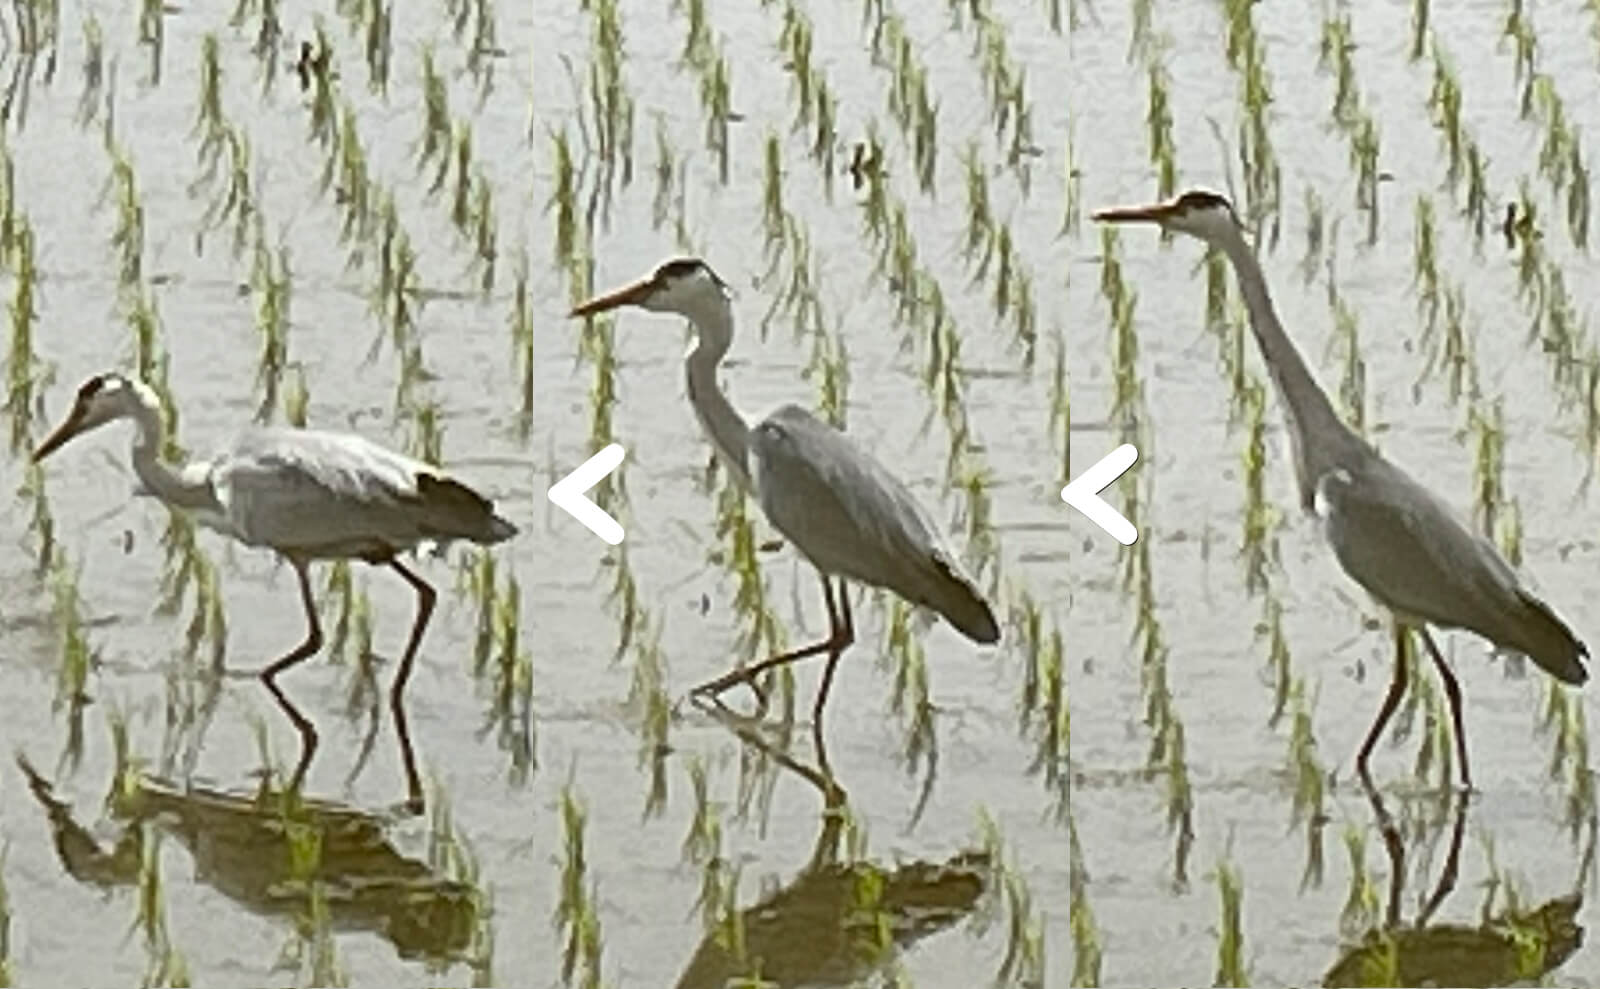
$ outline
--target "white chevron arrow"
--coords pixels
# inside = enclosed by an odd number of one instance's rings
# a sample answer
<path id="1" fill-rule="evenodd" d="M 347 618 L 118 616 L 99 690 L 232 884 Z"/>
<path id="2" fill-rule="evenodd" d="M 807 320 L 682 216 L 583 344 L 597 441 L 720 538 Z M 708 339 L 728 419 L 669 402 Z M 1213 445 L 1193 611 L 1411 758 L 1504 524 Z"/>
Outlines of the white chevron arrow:
<path id="1" fill-rule="evenodd" d="M 1136 541 L 1138 534 L 1134 526 L 1119 512 L 1099 496 L 1100 492 L 1113 483 L 1135 463 L 1139 453 L 1132 444 L 1123 444 L 1104 457 L 1063 488 L 1061 494 L 1063 501 L 1081 512 L 1123 545 L 1131 545 Z"/>
<path id="2" fill-rule="evenodd" d="M 548 489 L 548 497 L 550 501 L 567 512 L 601 539 L 612 545 L 619 545 L 624 540 L 624 530 L 618 522 L 587 497 L 587 492 L 619 466 L 625 457 L 625 450 L 620 444 L 612 442 Z"/>

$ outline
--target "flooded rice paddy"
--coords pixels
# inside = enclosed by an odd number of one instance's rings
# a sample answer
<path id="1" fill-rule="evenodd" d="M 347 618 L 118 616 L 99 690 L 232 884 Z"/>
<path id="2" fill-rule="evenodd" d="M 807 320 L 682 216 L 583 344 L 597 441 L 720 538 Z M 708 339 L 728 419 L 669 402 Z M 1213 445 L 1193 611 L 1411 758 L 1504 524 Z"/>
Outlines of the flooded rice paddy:
<path id="1" fill-rule="evenodd" d="M 1583 699 L 1464 635 L 1439 638 L 1463 680 L 1478 795 L 1461 805 L 1444 792 L 1453 744 L 1436 679 L 1420 675 L 1374 765 L 1406 852 L 1400 878 L 1350 767 L 1392 662 L 1387 621 L 1337 567 L 1295 505 L 1276 404 L 1227 270 L 1193 242 L 1095 226 L 1090 210 L 1204 186 L 1228 192 L 1254 232 L 1284 322 L 1351 423 L 1494 536 L 1580 634 L 1593 631 L 1589 486 L 1600 425 L 1586 286 L 1597 15 L 1590 7 L 1126 3 L 460 2 L 437 4 L 70 5 L 18 3 L 1 36 L 0 291 L 8 305 L 4 577 L 0 811 L 0 973 L 12 981 L 608 985 L 1067 985 L 1508 982 L 1552 969 L 1583 985 L 1596 820 Z M 410 625 L 415 596 L 392 572 L 357 564 L 314 568 L 328 648 L 282 680 L 323 736 L 299 803 L 277 793 L 299 754 L 295 731 L 250 673 L 303 636 L 292 570 L 135 497 L 121 425 L 34 466 L 28 456 L 89 375 L 114 368 L 143 377 L 167 406 L 173 452 L 210 456 L 252 421 L 350 430 L 457 471 L 523 530 L 511 543 L 418 558 L 440 601 L 406 696 L 430 809 L 420 818 L 393 813 L 404 779 L 384 694 Z M 822 752 L 806 729 L 820 663 L 778 675 L 765 720 L 689 704 L 688 687 L 827 631 L 814 573 L 716 466 L 684 397 L 682 321 L 633 311 L 571 321 L 570 305 L 681 253 L 704 257 L 733 288 L 739 330 L 722 379 L 747 417 L 793 401 L 846 428 L 929 507 L 1003 619 L 1002 644 L 981 649 L 887 594 L 856 590 L 857 643 L 838 667 Z M 1062 483 L 1126 440 L 1141 461 L 1109 494 L 1142 534 L 1124 549 L 1060 502 Z M 611 441 L 629 453 L 595 497 L 628 531 L 613 549 L 548 502 L 547 487 Z M 1393 889 L 1411 927 L 1380 934 Z M 1459 835 L 1455 888 L 1436 885 Z"/>

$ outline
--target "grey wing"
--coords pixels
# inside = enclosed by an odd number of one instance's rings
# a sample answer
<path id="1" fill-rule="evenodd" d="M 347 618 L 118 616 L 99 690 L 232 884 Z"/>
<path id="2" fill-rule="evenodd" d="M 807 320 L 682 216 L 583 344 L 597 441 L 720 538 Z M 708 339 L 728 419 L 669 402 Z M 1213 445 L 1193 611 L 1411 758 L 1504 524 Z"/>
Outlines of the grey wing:
<path id="1" fill-rule="evenodd" d="M 750 461 L 757 495 L 769 521 L 823 572 L 892 590 L 913 603 L 934 609 L 960 632 L 979 644 L 997 642 L 1001 634 L 992 609 L 969 577 L 962 572 L 935 525 L 908 490 L 880 464 L 841 433 L 796 405 L 783 407 L 750 432 Z"/>
<path id="2" fill-rule="evenodd" d="M 1468 628 L 1494 638 L 1497 619 L 1520 606 L 1521 590 L 1517 577 L 1492 544 L 1466 527 L 1451 509 L 1393 465 L 1380 460 L 1354 473 L 1338 470 L 1318 481 L 1318 496 L 1324 502 L 1327 539 L 1346 572 L 1385 605 L 1405 616 L 1445 626 Z"/>
<path id="3" fill-rule="evenodd" d="M 231 452 L 213 464 L 212 483 L 238 537 L 247 543 L 316 556 L 378 556 L 410 548 L 422 539 L 415 511 L 419 474 L 433 470 L 427 465 L 395 453 L 355 435 L 306 430 L 261 430 L 242 435 Z"/>
<path id="4" fill-rule="evenodd" d="M 758 498 L 770 522 L 823 571 L 892 588 L 906 566 L 915 566 L 918 558 L 945 549 L 934 524 L 902 483 L 840 432 L 798 406 L 785 406 L 752 430 L 750 444 Z"/>

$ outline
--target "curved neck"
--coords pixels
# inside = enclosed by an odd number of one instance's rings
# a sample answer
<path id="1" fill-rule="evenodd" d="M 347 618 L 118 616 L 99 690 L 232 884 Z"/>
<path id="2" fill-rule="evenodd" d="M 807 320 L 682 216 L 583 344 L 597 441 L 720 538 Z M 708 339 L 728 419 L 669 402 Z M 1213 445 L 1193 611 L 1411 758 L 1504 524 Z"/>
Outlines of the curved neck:
<path id="1" fill-rule="evenodd" d="M 1318 478 L 1329 469 L 1343 465 L 1348 455 L 1368 450 L 1366 444 L 1342 421 L 1279 321 L 1259 262 L 1240 230 L 1234 228 L 1216 242 L 1231 263 L 1249 315 L 1251 328 L 1265 363 L 1289 415 L 1297 478 L 1304 507 L 1311 508 Z"/>
<path id="2" fill-rule="evenodd" d="M 129 416 L 136 426 L 130 454 L 134 471 L 147 492 L 174 508 L 188 510 L 215 508 L 215 498 L 208 479 L 190 479 L 181 468 L 169 464 L 161 458 L 161 452 L 165 436 L 164 419 L 159 399 L 153 390 L 141 384 L 136 386 L 139 402 L 137 408 Z"/>
<path id="3" fill-rule="evenodd" d="M 724 465 L 745 490 L 752 489 L 748 461 L 748 425 L 730 402 L 717 381 L 717 368 L 731 345 L 733 327 L 731 307 L 725 299 L 685 308 L 684 314 L 696 328 L 696 343 L 685 360 L 688 396 L 703 429 L 711 441 Z"/>

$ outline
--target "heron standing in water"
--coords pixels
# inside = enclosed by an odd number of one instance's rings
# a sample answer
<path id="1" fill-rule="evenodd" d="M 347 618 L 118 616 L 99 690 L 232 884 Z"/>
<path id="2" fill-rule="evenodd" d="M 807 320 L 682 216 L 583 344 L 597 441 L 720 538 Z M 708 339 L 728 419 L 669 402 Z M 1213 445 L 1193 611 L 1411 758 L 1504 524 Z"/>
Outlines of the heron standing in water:
<path id="1" fill-rule="evenodd" d="M 303 748 L 288 789 L 297 793 L 319 742 L 315 728 L 278 687 L 277 676 L 321 650 L 322 634 L 308 577 L 308 565 L 315 560 L 352 559 L 390 567 L 415 590 L 419 607 L 392 685 L 390 700 L 408 785 L 407 811 L 421 813 L 425 803 L 408 730 L 402 695 L 437 596 L 433 588 L 399 558 L 422 543 L 444 544 L 464 539 L 484 546 L 501 542 L 518 533 L 516 527 L 496 514 L 492 502 L 435 467 L 391 451 L 353 434 L 301 429 L 257 429 L 242 434 L 229 451 L 212 460 L 173 465 L 160 459 L 164 425 L 158 394 L 144 382 L 113 372 L 93 376 L 80 387 L 70 414 L 32 454 L 37 463 L 74 438 L 115 420 L 129 419 L 136 425 L 130 459 L 144 491 L 195 521 L 247 545 L 272 549 L 294 569 L 309 627 L 302 645 L 263 669 L 259 676 L 300 734 Z"/>
<path id="2" fill-rule="evenodd" d="M 1278 320 L 1261 268 L 1229 201 L 1214 193 L 1196 189 L 1162 204 L 1099 210 L 1093 218 L 1105 223 L 1146 223 L 1197 238 L 1218 249 L 1233 266 L 1259 349 L 1286 410 L 1301 507 L 1320 516 L 1325 536 L 1344 571 L 1394 616 L 1397 655 L 1392 683 L 1357 756 L 1358 773 L 1370 789 L 1368 757 L 1403 695 L 1406 684 L 1403 637 L 1409 627 L 1420 636 L 1443 682 L 1451 713 L 1462 786 L 1472 789 L 1458 682 L 1427 630 L 1428 625 L 1471 630 L 1501 648 L 1525 655 L 1565 685 L 1584 684 L 1587 648 L 1549 607 L 1525 589 L 1493 543 L 1469 529 L 1445 503 L 1380 454 L 1341 420 Z"/>
<path id="3" fill-rule="evenodd" d="M 681 315 L 690 321 L 697 339 L 685 362 L 689 398 L 703 429 L 724 466 L 744 489 L 754 494 L 771 524 L 811 562 L 820 574 L 830 633 L 823 641 L 734 670 L 693 690 L 697 696 L 716 696 L 740 682 L 754 686 L 754 678 L 769 669 L 823 653 L 828 657 L 813 709 L 813 734 L 820 740 L 823 712 L 838 660 L 855 637 L 846 579 L 890 590 L 914 604 L 933 609 L 970 640 L 984 645 L 999 641 L 1000 630 L 990 606 L 948 548 L 936 525 L 903 484 L 838 430 L 797 405 L 785 405 L 752 428 L 733 407 L 716 380 L 717 368 L 733 342 L 733 311 L 727 284 L 701 259 L 683 258 L 667 261 L 638 281 L 580 303 L 570 315 L 586 318 L 625 305 Z"/>

